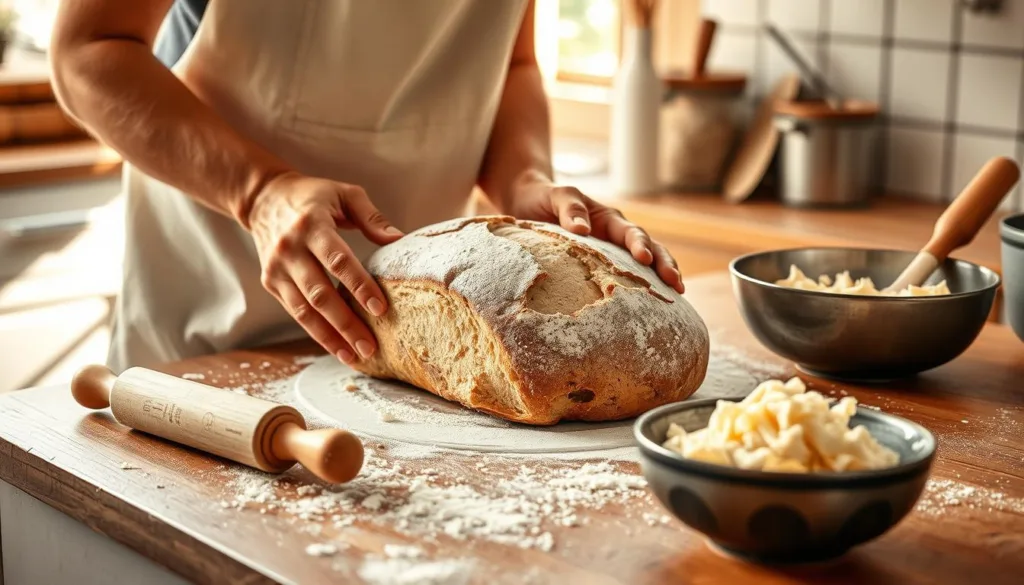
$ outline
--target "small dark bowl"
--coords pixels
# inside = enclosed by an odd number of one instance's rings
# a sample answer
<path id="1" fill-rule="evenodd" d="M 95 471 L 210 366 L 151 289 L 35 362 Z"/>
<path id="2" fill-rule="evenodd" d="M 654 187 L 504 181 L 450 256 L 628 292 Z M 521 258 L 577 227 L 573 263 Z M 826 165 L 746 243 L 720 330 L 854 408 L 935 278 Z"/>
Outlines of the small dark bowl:
<path id="1" fill-rule="evenodd" d="M 1002 272 L 1003 278 L 1003 293 L 1007 323 L 1020 339 L 1024 341 L 1024 214 L 1018 214 L 1003 219 L 1000 224 Z"/>
<path id="2" fill-rule="evenodd" d="M 860 408 L 851 419 L 851 426 L 862 425 L 881 443 L 900 454 L 900 464 L 888 469 L 849 472 L 783 473 L 737 469 L 688 459 L 663 447 L 669 425 L 673 421 L 689 432 L 705 427 L 718 399 L 705 399 L 665 405 L 643 414 L 634 425 L 634 435 L 640 449 L 642 470 L 654 495 L 684 524 L 702 534 L 718 549 L 750 561 L 769 564 L 811 563 L 835 559 L 854 547 L 882 536 L 911 512 L 925 487 L 935 455 L 936 439 L 926 428 L 899 417 Z"/>

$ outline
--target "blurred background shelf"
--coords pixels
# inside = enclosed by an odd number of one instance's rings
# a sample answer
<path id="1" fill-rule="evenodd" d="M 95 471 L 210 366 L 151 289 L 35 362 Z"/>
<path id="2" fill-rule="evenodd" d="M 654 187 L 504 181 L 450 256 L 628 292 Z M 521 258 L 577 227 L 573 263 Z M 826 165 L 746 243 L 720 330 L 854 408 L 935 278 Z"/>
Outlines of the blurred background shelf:
<path id="1" fill-rule="evenodd" d="M 123 241 L 120 217 L 120 156 L 88 136 L 65 116 L 54 99 L 45 54 L 21 47 L 8 47 L 0 68 L 0 392 L 67 379 L 82 363 L 105 360 L 111 308 L 119 286 Z"/>

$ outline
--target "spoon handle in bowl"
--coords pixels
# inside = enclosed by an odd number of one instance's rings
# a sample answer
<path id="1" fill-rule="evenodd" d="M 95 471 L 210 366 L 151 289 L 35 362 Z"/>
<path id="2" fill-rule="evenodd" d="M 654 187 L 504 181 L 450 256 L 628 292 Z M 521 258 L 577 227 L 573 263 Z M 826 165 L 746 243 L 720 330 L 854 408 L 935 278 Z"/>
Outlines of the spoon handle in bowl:
<path id="1" fill-rule="evenodd" d="M 1020 174 L 1019 168 L 1013 160 L 1006 157 L 995 157 L 986 163 L 970 182 L 942 214 L 936 222 L 932 237 L 924 249 L 941 262 L 954 250 L 969 244 L 990 217 L 1002 200 L 1018 181 Z"/>
<path id="2" fill-rule="evenodd" d="M 987 162 L 957 197 L 944 211 L 936 221 L 931 238 L 921 251 L 893 283 L 884 290 L 888 292 L 901 290 L 912 284 L 919 287 L 948 256 L 953 251 L 970 243 L 1020 177 L 1020 171 L 1016 163 L 1007 157 L 995 157 Z"/>

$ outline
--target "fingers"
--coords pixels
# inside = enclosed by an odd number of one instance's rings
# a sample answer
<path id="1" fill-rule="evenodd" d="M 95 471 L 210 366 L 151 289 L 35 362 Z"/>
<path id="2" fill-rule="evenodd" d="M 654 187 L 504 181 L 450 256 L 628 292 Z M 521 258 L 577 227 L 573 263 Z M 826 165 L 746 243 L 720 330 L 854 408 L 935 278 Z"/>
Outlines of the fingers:
<path id="1" fill-rule="evenodd" d="M 683 294 L 685 290 L 679 270 L 676 261 L 665 247 L 655 241 L 652 248 L 654 257 L 655 269 L 661 279 L 667 284 L 675 289 L 678 293 Z"/>
<path id="2" fill-rule="evenodd" d="M 551 195 L 552 206 L 562 228 L 579 235 L 587 235 L 591 232 L 590 213 L 588 205 L 590 201 L 578 189 L 571 187 L 555 187 Z"/>
<path id="3" fill-rule="evenodd" d="M 310 305 L 306 298 L 292 282 L 282 279 L 276 283 L 276 287 L 272 292 L 278 299 L 295 321 L 299 323 L 310 336 L 315 341 L 330 353 L 346 364 L 354 363 L 356 357 L 351 346 L 325 318 Z"/>
<path id="4" fill-rule="evenodd" d="M 595 225 L 599 220 L 602 230 L 609 241 L 627 249 L 636 260 L 645 265 L 650 265 L 654 259 L 651 240 L 644 230 L 627 220 L 616 210 L 602 206 L 601 208 L 592 212 L 592 217 L 595 217 Z"/>
<path id="5" fill-rule="evenodd" d="M 594 231 L 596 235 L 627 249 L 636 260 L 645 265 L 651 265 L 664 282 L 682 294 L 685 289 L 682 283 L 677 263 L 665 247 L 651 239 L 643 229 L 624 218 L 617 210 L 602 206 L 598 206 L 590 212 L 594 222 Z"/>
<path id="6" fill-rule="evenodd" d="M 371 241 L 379 245 L 386 245 L 402 237 L 402 232 L 393 226 L 373 204 L 363 189 L 357 186 L 348 185 L 342 188 L 341 199 L 342 207 L 345 218 L 356 226 Z"/>
<path id="7" fill-rule="evenodd" d="M 304 258 L 298 258 L 291 262 L 288 268 L 295 285 L 302 293 L 307 303 L 329 323 L 345 340 L 351 348 L 355 349 L 358 356 L 363 359 L 371 357 L 376 350 L 376 343 L 372 333 L 364 322 L 354 313 L 334 287 L 321 266 L 312 255 L 307 254 Z"/>
<path id="8" fill-rule="evenodd" d="M 342 284 L 368 313 L 381 317 L 387 310 L 386 298 L 375 280 L 365 269 L 355 256 L 351 249 L 331 224 L 321 224 L 309 235 L 309 249 L 322 266 Z"/>

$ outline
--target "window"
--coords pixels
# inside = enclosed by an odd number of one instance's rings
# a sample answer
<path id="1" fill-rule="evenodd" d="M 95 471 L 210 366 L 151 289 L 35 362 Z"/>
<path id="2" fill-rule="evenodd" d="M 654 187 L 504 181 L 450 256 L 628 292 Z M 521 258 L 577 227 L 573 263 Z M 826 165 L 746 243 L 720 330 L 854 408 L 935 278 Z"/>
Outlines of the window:
<path id="1" fill-rule="evenodd" d="M 563 81 L 607 84 L 613 75 L 619 60 L 620 34 L 620 0 L 537 0 L 535 31 L 538 57 L 547 77 Z"/>

